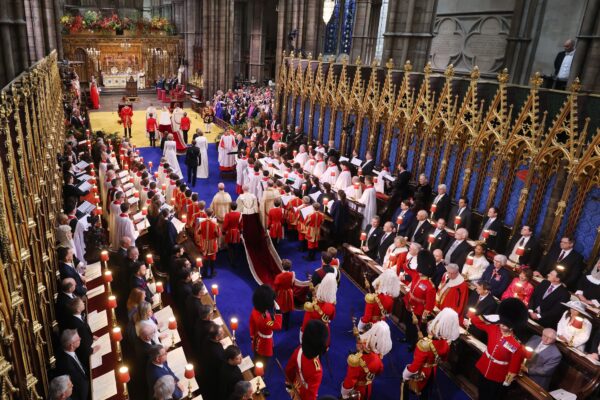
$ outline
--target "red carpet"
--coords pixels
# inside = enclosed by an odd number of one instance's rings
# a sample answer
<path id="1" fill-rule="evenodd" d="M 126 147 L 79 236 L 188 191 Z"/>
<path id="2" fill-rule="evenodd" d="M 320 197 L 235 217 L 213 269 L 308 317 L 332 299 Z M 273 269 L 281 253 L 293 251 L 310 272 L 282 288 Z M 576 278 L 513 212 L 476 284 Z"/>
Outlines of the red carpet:
<path id="1" fill-rule="evenodd" d="M 242 236 L 245 249 L 250 270 L 255 280 L 260 284 L 266 284 L 273 286 L 275 276 L 282 271 L 281 265 L 281 261 L 271 241 L 263 227 L 259 218 L 259 214 L 254 214 L 250 215 L 243 215 L 243 232 Z M 308 290 L 308 281 L 300 281 L 296 278 L 296 284 L 294 290 L 295 300 L 296 304 L 301 304 L 305 301 Z"/>

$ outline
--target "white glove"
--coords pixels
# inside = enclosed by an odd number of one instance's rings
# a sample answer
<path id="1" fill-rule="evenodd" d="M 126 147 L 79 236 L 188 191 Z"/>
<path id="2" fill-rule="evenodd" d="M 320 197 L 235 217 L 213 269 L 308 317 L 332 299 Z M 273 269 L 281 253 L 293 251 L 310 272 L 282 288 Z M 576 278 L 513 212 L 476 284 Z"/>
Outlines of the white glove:
<path id="1" fill-rule="evenodd" d="M 415 374 L 409 371 L 407 367 L 406 366 L 402 374 L 403 381 L 404 379 L 405 381 L 411 379 L 414 374 L 415 376 Z"/>
<path id="2" fill-rule="evenodd" d="M 276 301 L 274 301 L 274 306 L 275 310 L 280 310 L 280 307 Z"/>

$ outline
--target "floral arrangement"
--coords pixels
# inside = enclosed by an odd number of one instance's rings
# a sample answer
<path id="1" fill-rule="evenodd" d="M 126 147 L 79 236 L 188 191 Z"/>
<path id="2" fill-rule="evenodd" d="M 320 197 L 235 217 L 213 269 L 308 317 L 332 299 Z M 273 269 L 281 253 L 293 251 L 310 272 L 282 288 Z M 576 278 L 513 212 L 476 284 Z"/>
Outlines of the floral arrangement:
<path id="1" fill-rule="evenodd" d="M 175 27 L 165 18 L 154 17 L 150 20 L 144 19 L 133 20 L 127 17 L 121 18 L 117 14 L 113 14 L 109 17 L 102 17 L 98 11 L 87 10 L 83 16 L 66 14 L 60 18 L 60 23 L 63 28 L 63 33 L 77 33 L 88 30 L 103 32 L 122 31 L 136 31 L 140 33 L 153 32 L 165 32 L 170 35 L 175 33 Z"/>

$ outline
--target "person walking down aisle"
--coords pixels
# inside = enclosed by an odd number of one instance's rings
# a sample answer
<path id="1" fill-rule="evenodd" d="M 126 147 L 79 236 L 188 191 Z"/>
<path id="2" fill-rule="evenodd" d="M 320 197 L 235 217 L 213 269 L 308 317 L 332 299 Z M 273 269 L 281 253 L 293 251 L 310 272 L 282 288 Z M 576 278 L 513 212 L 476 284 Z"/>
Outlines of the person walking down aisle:
<path id="1" fill-rule="evenodd" d="M 193 188 L 196 184 L 196 178 L 197 180 L 196 170 L 201 161 L 200 149 L 195 146 L 189 146 L 186 151 L 185 163 L 187 167 L 187 181 Z"/>
<path id="2" fill-rule="evenodd" d="M 202 131 L 198 128 L 194 137 L 194 145 L 199 148 L 201 161 L 196 170 L 197 178 L 204 179 L 208 178 L 209 171 L 208 162 L 208 142 Z"/>
<path id="3" fill-rule="evenodd" d="M 180 166 L 177 158 L 176 147 L 176 143 L 173 134 L 168 134 L 167 139 L 164 143 L 164 148 L 163 155 L 166 160 L 172 168 L 174 173 L 181 179 L 183 178 Z"/>

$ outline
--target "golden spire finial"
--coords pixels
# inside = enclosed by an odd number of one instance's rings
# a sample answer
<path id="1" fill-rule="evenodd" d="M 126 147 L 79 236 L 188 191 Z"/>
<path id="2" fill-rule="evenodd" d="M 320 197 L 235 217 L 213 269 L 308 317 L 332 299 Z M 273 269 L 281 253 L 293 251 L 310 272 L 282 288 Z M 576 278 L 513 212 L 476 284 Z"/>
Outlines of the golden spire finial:
<path id="1" fill-rule="evenodd" d="M 313 56 L 312 57 L 312 52 L 308 52 L 307 54 L 307 58 L 308 60 L 312 60 Z"/>
<path id="2" fill-rule="evenodd" d="M 390 70 L 394 68 L 394 62 L 392 58 L 391 58 L 387 61 L 386 65 L 386 69 L 387 68 Z"/>
<path id="3" fill-rule="evenodd" d="M 454 76 L 454 69 L 453 64 L 449 64 L 446 69 L 444 73 L 444 75 L 448 78 L 450 78 Z"/>
<path id="4" fill-rule="evenodd" d="M 319 53 L 317 61 L 318 60 L 320 62 L 322 62 L 323 58 L 323 57 L 322 53 Z"/>
<path id="5" fill-rule="evenodd" d="M 410 73 L 412 71 L 413 67 L 410 60 L 407 60 L 404 65 L 404 71 L 408 73 Z"/>
<path id="6" fill-rule="evenodd" d="M 480 71 L 478 66 L 474 66 L 470 74 L 470 76 L 472 80 L 476 80 L 479 79 L 480 75 Z"/>
<path id="7" fill-rule="evenodd" d="M 361 56 L 357 56 L 357 58 L 355 62 L 355 63 L 357 66 L 361 66 L 362 64 L 360 57 Z"/>
<path id="8" fill-rule="evenodd" d="M 295 57 L 295 53 L 293 49 L 290 53 L 290 57 L 293 58 Z"/>
<path id="9" fill-rule="evenodd" d="M 538 71 L 534 73 L 530 80 L 530 85 L 531 85 L 533 89 L 538 89 L 541 85 L 543 82 L 543 78 L 541 77 L 541 73 Z"/>
<path id="10" fill-rule="evenodd" d="M 499 82 L 499 83 L 503 84 L 507 83 L 509 78 L 508 70 L 509 69 L 505 68 L 498 74 L 497 78 Z"/>
<path id="11" fill-rule="evenodd" d="M 427 75 L 431 73 L 432 71 L 432 69 L 431 62 L 427 62 L 427 63 L 424 68 L 424 73 Z"/>
<path id="12" fill-rule="evenodd" d="M 579 92 L 581 85 L 579 77 L 576 77 L 575 79 L 570 86 L 569 89 L 570 92 L 573 93 Z"/>
<path id="13" fill-rule="evenodd" d="M 375 58 L 371 61 L 371 67 L 374 68 L 379 66 L 379 60 Z"/>

